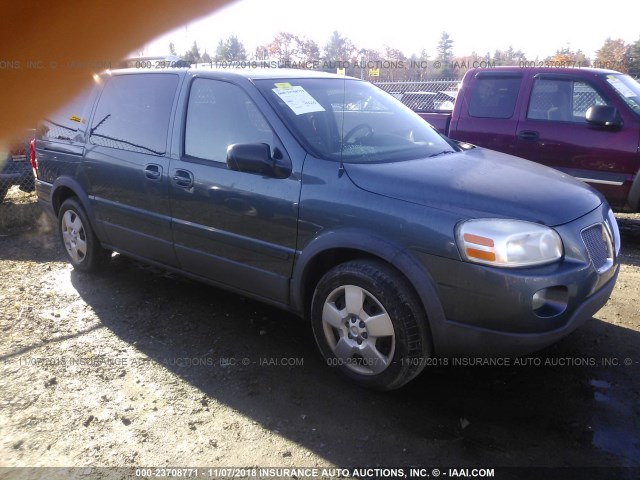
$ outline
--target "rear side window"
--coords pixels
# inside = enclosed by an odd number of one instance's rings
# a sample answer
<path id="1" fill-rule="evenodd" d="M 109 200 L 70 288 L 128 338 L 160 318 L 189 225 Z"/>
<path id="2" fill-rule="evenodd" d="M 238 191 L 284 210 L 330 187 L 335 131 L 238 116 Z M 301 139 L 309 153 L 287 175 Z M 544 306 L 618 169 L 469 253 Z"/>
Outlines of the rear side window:
<path id="1" fill-rule="evenodd" d="M 90 111 L 90 105 L 89 98 L 92 92 L 92 87 L 82 92 L 62 107 L 49 115 L 43 119 L 38 127 L 37 132 L 38 138 L 65 143 L 76 140 L 79 130 L 84 130 L 83 125 L 86 125 Z"/>
<path id="2" fill-rule="evenodd" d="M 599 93 L 590 85 L 582 81 L 576 81 L 568 79 L 553 79 L 537 78 L 534 83 L 527 115 L 528 119 L 582 123 L 586 122 L 586 112 L 592 105 L 606 105 L 607 103 Z"/>
<path id="3" fill-rule="evenodd" d="M 228 145 L 239 143 L 264 143 L 274 147 L 274 133 L 254 103 L 240 87 L 226 82 L 207 79 L 195 79 L 192 84 L 189 99 L 185 132 L 185 155 L 216 162 L 225 163 Z"/>
<path id="4" fill-rule="evenodd" d="M 108 79 L 99 101 L 90 130 L 90 143 L 118 149 L 163 156 L 166 152 L 169 122 L 179 77 L 173 74 L 143 74 L 141 75 L 120 75 Z"/>
<path id="5" fill-rule="evenodd" d="M 520 77 L 477 77 L 475 87 L 472 92 L 469 107 L 469 113 L 471 117 L 488 118 L 496 118 L 505 119 L 513 116 L 522 78 Z"/>

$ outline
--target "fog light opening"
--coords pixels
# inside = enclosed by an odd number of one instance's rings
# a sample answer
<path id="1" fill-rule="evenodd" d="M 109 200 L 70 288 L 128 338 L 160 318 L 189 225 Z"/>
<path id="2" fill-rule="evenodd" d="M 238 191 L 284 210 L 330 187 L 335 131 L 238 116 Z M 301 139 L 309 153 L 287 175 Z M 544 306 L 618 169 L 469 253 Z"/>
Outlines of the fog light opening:
<path id="1" fill-rule="evenodd" d="M 538 317 L 545 318 L 554 317 L 563 313 L 567 309 L 569 295 L 567 286 L 555 286 L 540 290 L 533 295 L 532 302 L 532 307 L 534 312 Z"/>

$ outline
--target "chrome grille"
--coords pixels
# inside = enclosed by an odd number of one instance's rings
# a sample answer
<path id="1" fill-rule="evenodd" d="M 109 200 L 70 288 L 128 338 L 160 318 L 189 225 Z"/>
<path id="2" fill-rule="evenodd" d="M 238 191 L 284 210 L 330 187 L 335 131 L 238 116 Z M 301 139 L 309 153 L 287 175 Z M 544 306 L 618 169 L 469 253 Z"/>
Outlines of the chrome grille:
<path id="1" fill-rule="evenodd" d="M 612 266 L 613 262 L 613 251 L 610 237 L 602 224 L 597 224 L 582 230 L 581 235 L 592 263 L 598 272 L 602 273 Z"/>

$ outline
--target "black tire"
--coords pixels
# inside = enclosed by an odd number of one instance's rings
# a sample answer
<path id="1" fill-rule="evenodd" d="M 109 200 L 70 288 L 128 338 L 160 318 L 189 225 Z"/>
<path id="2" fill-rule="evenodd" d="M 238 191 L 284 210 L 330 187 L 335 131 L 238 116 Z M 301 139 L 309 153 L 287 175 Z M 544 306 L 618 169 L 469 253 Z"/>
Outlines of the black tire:
<path id="1" fill-rule="evenodd" d="M 426 316 L 421 304 L 407 279 L 391 266 L 381 261 L 368 259 L 351 261 L 334 267 L 321 278 L 314 293 L 311 309 L 311 322 L 316 341 L 329 366 L 335 366 L 341 373 L 352 381 L 364 387 L 380 390 L 391 390 L 399 388 L 417 376 L 426 365 L 425 358 L 431 357 L 431 345 Z M 360 314 L 349 313 L 359 309 Z M 370 321 L 374 318 L 378 319 L 375 324 Z"/>
<path id="2" fill-rule="evenodd" d="M 110 252 L 102 248 L 100 243 L 95 234 L 92 226 L 83 208 L 76 198 L 69 198 L 62 203 L 58 215 L 58 229 L 63 246 L 67 252 L 70 262 L 75 269 L 85 272 L 93 272 L 99 270 L 110 256 Z"/>

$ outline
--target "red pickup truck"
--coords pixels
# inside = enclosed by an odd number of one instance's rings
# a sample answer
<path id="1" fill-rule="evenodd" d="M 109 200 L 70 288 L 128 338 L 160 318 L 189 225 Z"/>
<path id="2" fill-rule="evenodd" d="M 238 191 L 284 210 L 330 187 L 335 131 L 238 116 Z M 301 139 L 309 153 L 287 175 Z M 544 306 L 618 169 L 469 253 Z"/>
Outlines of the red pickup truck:
<path id="1" fill-rule="evenodd" d="M 534 68 L 498 67 L 489 69 L 472 69 L 466 73 L 452 111 L 419 113 L 421 117 L 450 138 L 525 158 L 563 171 L 588 183 L 602 192 L 612 206 L 619 210 L 640 212 L 640 84 L 629 76 L 610 70 L 579 68 Z"/>

